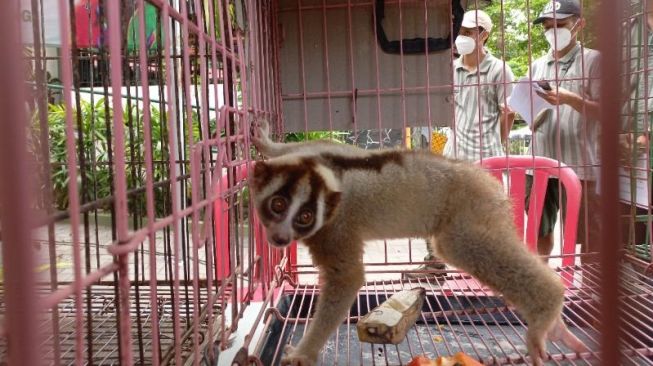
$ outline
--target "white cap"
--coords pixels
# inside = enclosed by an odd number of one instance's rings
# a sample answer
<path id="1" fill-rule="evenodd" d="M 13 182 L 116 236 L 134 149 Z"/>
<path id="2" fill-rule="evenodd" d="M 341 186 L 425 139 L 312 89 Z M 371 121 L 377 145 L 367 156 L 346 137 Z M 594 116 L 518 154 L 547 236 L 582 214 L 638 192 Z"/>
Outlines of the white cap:
<path id="1" fill-rule="evenodd" d="M 473 10 L 465 13 L 462 22 L 462 27 L 469 28 L 474 28 L 481 27 L 490 33 L 493 26 L 492 21 L 488 14 L 481 10 Z"/>

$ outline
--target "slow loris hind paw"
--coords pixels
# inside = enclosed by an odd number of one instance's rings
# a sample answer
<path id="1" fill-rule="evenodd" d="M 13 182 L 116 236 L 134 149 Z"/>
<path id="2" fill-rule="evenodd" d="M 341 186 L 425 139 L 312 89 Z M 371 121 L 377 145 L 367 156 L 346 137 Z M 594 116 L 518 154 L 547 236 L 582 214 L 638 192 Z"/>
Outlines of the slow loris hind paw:
<path id="1" fill-rule="evenodd" d="M 281 366 L 312 366 L 317 363 L 310 357 L 305 355 L 299 354 L 295 348 L 289 345 L 287 345 L 284 350 L 286 355 L 281 359 Z"/>

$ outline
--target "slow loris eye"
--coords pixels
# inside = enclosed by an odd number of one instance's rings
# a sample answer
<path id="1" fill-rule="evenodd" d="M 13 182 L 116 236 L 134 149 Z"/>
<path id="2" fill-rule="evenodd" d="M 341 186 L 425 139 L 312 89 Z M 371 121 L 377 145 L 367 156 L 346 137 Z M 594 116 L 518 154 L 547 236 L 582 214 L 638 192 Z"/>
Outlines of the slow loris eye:
<path id="1" fill-rule="evenodd" d="M 313 223 L 314 217 L 313 212 L 308 210 L 305 210 L 301 212 L 300 213 L 295 219 L 296 224 L 304 227 L 309 226 Z"/>
<path id="2" fill-rule="evenodd" d="M 287 208 L 287 201 L 284 197 L 276 196 L 271 199 L 269 204 L 270 208 L 274 213 L 279 214 L 283 213 Z"/>

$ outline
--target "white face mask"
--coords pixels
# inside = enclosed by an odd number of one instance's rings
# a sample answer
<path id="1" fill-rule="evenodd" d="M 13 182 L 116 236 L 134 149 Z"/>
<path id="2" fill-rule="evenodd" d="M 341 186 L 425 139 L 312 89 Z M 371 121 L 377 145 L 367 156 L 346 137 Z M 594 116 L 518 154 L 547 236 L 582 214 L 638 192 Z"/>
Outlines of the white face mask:
<path id="1" fill-rule="evenodd" d="M 476 47 L 476 42 L 473 38 L 466 36 L 460 35 L 456 37 L 455 43 L 457 50 L 460 55 L 466 55 L 472 53 Z"/>
<path id="2" fill-rule="evenodd" d="M 571 30 L 564 27 L 558 28 L 552 28 L 546 31 L 544 35 L 551 48 L 556 51 L 559 51 L 563 49 L 568 46 L 571 41 Z M 573 30 L 577 23 L 575 23 L 571 29 Z"/>

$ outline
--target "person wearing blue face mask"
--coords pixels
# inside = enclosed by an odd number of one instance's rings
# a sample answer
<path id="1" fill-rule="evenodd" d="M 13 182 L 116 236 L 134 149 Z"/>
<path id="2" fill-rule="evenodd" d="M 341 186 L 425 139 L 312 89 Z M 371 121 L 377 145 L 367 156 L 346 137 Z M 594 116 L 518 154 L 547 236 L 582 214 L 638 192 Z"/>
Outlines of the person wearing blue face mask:
<path id="1" fill-rule="evenodd" d="M 452 134 L 445 145 L 444 155 L 448 157 L 473 162 L 486 158 L 503 154 L 504 150 L 503 146 L 514 121 L 515 113 L 506 107 L 506 99 L 512 91 L 514 77 L 510 65 L 489 53 L 485 46 L 493 27 L 492 21 L 488 14 L 480 10 L 472 10 L 464 14 L 459 34 L 455 40 L 455 50 L 460 55 L 453 63 L 453 81 L 455 112 L 455 118 L 452 128 Z M 417 270 L 441 270 L 446 268 L 444 264 L 438 262 L 431 245 L 427 242 L 427 254 L 424 260 L 426 264 L 417 268 Z M 426 272 L 408 272 L 405 277 L 412 278 L 424 276 Z"/>
<path id="2" fill-rule="evenodd" d="M 599 228 L 599 203 L 596 183 L 599 164 L 598 140 L 599 134 L 599 52 L 581 45 L 577 37 L 585 25 L 585 20 L 581 14 L 581 7 L 578 0 L 556 0 L 548 3 L 533 23 L 542 26 L 541 30 L 550 46 L 549 52 L 532 63 L 528 74 L 546 88 L 536 92 L 552 106 L 537 116 L 532 126 L 533 132 L 532 142 L 529 148 L 529 154 L 548 157 L 562 162 L 571 167 L 581 180 L 583 190 L 577 236 L 583 253 L 597 251 Z M 556 179 L 550 179 L 547 188 L 538 238 L 538 252 L 542 255 L 550 255 L 554 244 L 553 232 L 561 204 L 565 215 L 565 192 Z M 532 179 L 529 175 L 527 182 L 527 192 L 526 203 L 528 207 Z"/>

